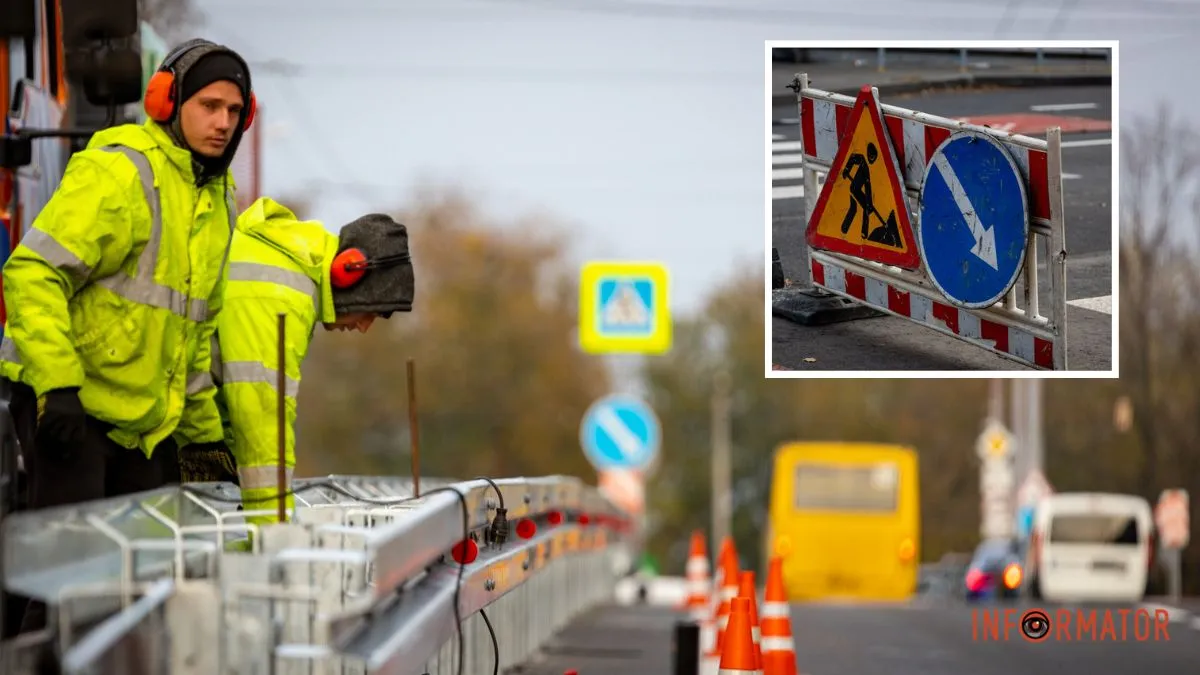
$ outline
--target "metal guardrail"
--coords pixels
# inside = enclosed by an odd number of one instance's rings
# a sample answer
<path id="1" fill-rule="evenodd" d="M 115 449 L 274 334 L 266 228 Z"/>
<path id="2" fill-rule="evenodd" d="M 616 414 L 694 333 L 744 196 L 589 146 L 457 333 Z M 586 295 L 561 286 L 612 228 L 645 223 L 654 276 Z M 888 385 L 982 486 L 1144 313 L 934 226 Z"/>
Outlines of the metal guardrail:
<path id="1" fill-rule="evenodd" d="M 524 662 L 546 639 L 583 610 L 611 596 L 622 567 L 639 544 L 637 524 L 593 488 L 570 476 L 455 482 L 424 479 L 417 499 L 408 479 L 334 476 L 295 482 L 295 509 L 288 523 L 256 527 L 246 523 L 236 486 L 212 483 L 169 488 L 76 506 L 21 513 L 6 519 L 1 540 L 5 589 L 49 603 L 48 629 L 11 642 L 0 656 L 0 673 L 33 673 L 40 654 L 54 653 L 64 673 L 280 674 L 299 673 L 386 673 L 399 675 L 485 673 Z M 478 555 L 458 565 L 456 553 L 474 545 Z M 503 511 L 509 524 L 506 539 L 496 517 Z"/>

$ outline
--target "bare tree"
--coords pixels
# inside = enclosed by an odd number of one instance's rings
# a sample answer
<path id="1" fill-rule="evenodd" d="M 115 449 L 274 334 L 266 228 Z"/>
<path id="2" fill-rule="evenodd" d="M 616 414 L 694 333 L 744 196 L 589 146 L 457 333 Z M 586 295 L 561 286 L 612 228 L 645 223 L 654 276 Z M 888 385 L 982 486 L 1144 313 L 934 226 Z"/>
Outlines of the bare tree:
<path id="1" fill-rule="evenodd" d="M 1122 131 L 1121 240 L 1120 253 L 1121 285 L 1122 377 L 1128 381 L 1134 394 L 1135 424 L 1145 454 L 1138 483 L 1143 493 L 1152 494 L 1158 479 L 1157 469 L 1163 445 L 1175 431 L 1161 418 L 1166 411 L 1162 378 L 1170 369 L 1165 362 L 1175 360 L 1181 347 L 1193 343 L 1180 333 L 1181 314 L 1194 314 L 1192 305 L 1182 306 L 1177 291 L 1188 275 L 1178 253 L 1182 250 L 1195 250 L 1196 207 L 1200 205 L 1200 137 L 1194 128 L 1177 118 L 1165 105 L 1150 118 L 1139 120 L 1127 131 Z"/>

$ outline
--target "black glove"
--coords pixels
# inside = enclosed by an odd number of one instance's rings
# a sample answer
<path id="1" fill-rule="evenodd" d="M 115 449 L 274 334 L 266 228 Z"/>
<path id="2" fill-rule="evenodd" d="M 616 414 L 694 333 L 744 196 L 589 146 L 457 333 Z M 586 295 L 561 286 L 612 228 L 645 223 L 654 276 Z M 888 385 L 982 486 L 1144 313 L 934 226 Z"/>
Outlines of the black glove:
<path id="1" fill-rule="evenodd" d="M 34 442 L 38 451 L 54 461 L 67 459 L 88 440 L 88 419 L 78 395 L 79 388 L 64 388 L 49 391 L 44 394 L 44 404 L 40 407 Z"/>
<path id="2" fill-rule="evenodd" d="M 239 483 L 235 458 L 224 442 L 212 442 L 187 445 L 179 450 L 179 458 L 181 478 L 184 483 L 195 482 L 226 482 Z"/>

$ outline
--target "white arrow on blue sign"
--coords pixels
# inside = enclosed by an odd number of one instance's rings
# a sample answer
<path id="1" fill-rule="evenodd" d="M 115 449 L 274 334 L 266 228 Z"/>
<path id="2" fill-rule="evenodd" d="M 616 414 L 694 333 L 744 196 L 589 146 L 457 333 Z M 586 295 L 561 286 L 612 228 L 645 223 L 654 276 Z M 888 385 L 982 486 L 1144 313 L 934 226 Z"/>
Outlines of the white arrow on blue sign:
<path id="1" fill-rule="evenodd" d="M 624 395 L 611 395 L 598 400 L 589 407 L 583 418 L 580 431 L 581 444 L 588 461 L 599 471 L 614 469 L 644 469 L 652 463 L 660 447 L 660 425 L 657 417 L 648 405 L 635 397 Z"/>
<path id="2" fill-rule="evenodd" d="M 964 308 L 981 308 L 990 306 L 1004 297 L 1014 285 L 1023 267 L 1029 232 L 1028 203 L 1024 180 L 1016 163 L 1004 146 L 986 134 L 963 130 L 952 135 L 939 146 L 926 168 L 918 213 L 919 250 L 931 281 L 951 303 Z"/>

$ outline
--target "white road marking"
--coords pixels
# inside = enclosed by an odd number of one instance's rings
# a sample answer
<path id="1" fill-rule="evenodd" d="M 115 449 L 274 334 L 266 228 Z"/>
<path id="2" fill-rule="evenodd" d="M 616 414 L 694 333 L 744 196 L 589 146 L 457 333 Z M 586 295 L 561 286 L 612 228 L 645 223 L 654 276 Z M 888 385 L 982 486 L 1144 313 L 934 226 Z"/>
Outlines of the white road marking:
<path id="1" fill-rule="evenodd" d="M 1029 106 L 1031 111 L 1042 112 L 1097 109 L 1097 103 L 1068 103 L 1066 104 L 1050 104 Z"/>
<path id="2" fill-rule="evenodd" d="M 1067 304 L 1112 316 L 1112 295 L 1107 296 L 1100 296 L 1089 298 L 1083 298 L 1067 301 Z"/>
<path id="3" fill-rule="evenodd" d="M 778 141 L 782 140 L 786 138 L 786 136 L 782 134 L 773 134 L 772 136 L 772 140 L 774 141 Z"/>
<path id="4" fill-rule="evenodd" d="M 803 143 L 800 141 L 786 141 L 782 142 L 774 142 L 772 145 L 772 151 L 787 152 L 803 151 Z"/>
<path id="5" fill-rule="evenodd" d="M 1112 144 L 1112 138 L 1101 138 L 1099 139 L 1090 139 L 1071 141 L 1066 141 L 1061 143 L 1061 148 L 1088 147 L 1099 146 Z"/>
<path id="6" fill-rule="evenodd" d="M 772 171 L 772 176 L 773 180 L 790 180 L 803 179 L 805 169 L 802 167 L 794 167 L 796 168 L 777 169 Z"/>
<path id="7" fill-rule="evenodd" d="M 772 189 L 772 201 L 777 200 L 799 198 L 804 198 L 804 185 L 793 185 L 791 186 L 774 186 Z"/>
<path id="8" fill-rule="evenodd" d="M 1083 177 L 1079 174 L 1067 173 L 1062 173 L 1061 175 L 1062 179 L 1066 180 L 1070 180 L 1079 179 Z"/>
<path id="9" fill-rule="evenodd" d="M 803 154 L 784 154 L 782 155 L 772 155 L 772 165 L 780 164 L 785 165 L 791 165 L 802 164 L 803 160 Z"/>

